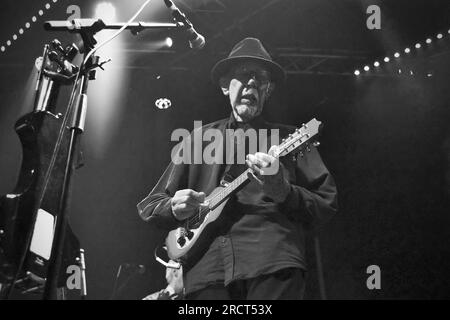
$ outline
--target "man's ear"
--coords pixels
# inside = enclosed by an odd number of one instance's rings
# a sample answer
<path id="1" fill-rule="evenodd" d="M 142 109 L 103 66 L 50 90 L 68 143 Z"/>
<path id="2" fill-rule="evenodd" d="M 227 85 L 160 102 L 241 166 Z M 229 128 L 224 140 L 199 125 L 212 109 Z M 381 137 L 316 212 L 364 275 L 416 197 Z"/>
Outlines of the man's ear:
<path id="1" fill-rule="evenodd" d="M 228 77 L 222 77 L 219 79 L 219 83 L 221 88 L 224 95 L 227 96 L 229 95 L 229 87 L 230 79 L 229 81 Z"/>

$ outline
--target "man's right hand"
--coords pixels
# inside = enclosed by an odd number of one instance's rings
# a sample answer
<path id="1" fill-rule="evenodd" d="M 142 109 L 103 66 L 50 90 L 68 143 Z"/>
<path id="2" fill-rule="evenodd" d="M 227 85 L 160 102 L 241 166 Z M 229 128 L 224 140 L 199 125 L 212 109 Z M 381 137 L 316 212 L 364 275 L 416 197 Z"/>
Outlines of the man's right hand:
<path id="1" fill-rule="evenodd" d="M 171 200 L 171 206 L 173 214 L 177 220 L 181 221 L 186 219 L 192 216 L 198 212 L 199 208 L 203 207 L 207 207 L 209 205 L 205 201 L 206 196 L 204 192 L 197 192 L 191 189 L 182 189 L 175 193 Z"/>

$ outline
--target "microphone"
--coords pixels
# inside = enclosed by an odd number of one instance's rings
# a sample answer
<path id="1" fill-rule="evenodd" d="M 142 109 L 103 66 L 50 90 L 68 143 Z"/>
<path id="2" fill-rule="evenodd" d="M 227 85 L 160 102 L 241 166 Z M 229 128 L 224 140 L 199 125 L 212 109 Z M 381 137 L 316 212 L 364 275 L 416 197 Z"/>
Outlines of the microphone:
<path id="1" fill-rule="evenodd" d="M 130 269 L 134 272 L 136 272 L 140 274 L 144 274 L 146 270 L 145 266 L 144 265 L 140 265 L 128 263 L 125 263 L 121 266 L 125 269 Z"/>
<path id="2" fill-rule="evenodd" d="M 195 49 L 202 49 L 205 44 L 205 38 L 195 30 L 192 24 L 186 17 L 171 0 L 164 0 L 166 6 L 172 11 L 172 15 L 176 21 L 183 23 L 185 26 L 189 41 L 190 48 Z"/>

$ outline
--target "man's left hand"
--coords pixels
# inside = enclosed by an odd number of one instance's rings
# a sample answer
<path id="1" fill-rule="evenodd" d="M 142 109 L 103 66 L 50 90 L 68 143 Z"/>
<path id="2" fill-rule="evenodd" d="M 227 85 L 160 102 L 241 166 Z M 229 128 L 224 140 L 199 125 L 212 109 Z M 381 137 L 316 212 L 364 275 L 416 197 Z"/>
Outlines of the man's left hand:
<path id="1" fill-rule="evenodd" d="M 247 155 L 246 164 L 253 172 L 248 175 L 251 180 L 254 181 L 262 187 L 264 194 L 277 203 L 281 203 L 285 201 L 290 191 L 290 184 L 284 176 L 284 171 L 282 163 L 276 158 L 271 155 L 274 147 L 269 150 L 269 154 L 258 152 L 252 155 L 252 154 Z M 275 168 L 277 172 L 271 172 Z"/>

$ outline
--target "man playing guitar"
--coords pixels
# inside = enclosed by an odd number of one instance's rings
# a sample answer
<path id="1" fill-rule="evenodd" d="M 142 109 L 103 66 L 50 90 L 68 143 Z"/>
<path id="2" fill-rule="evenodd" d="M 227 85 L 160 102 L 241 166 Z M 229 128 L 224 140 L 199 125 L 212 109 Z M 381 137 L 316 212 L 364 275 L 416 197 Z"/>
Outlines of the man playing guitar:
<path id="1" fill-rule="evenodd" d="M 267 152 L 248 153 L 244 164 L 201 164 L 171 163 L 149 195 L 138 204 L 138 212 L 143 219 L 169 231 L 177 228 L 209 206 L 208 195 L 222 182 L 228 182 L 250 167 L 248 175 L 249 183 L 235 192 L 223 208 L 221 215 L 206 232 L 208 241 L 199 240 L 193 248 L 202 247 L 202 251 L 184 265 L 184 284 L 186 299 L 302 299 L 305 285 L 305 229 L 332 217 L 337 212 L 337 193 L 335 183 L 315 147 L 311 146 L 305 154 L 295 158 L 274 156 L 273 148 Z M 216 129 L 223 133 L 226 129 L 258 130 L 278 129 L 281 138 L 294 132 L 295 128 L 268 122 L 261 115 L 264 105 L 276 86 L 286 80 L 282 67 L 274 62 L 260 41 L 254 38 L 246 38 L 235 45 L 228 57 L 218 62 L 212 70 L 212 80 L 219 84 L 223 93 L 229 100 L 231 107 L 231 117 L 203 126 L 203 130 Z M 179 237 L 179 243 L 175 246 L 183 247 L 185 241 L 192 238 L 188 229 L 187 237 Z M 265 170 L 275 165 L 276 173 L 266 174 Z M 192 148 L 204 148 L 203 144 Z"/>

